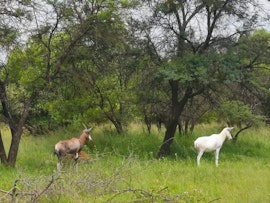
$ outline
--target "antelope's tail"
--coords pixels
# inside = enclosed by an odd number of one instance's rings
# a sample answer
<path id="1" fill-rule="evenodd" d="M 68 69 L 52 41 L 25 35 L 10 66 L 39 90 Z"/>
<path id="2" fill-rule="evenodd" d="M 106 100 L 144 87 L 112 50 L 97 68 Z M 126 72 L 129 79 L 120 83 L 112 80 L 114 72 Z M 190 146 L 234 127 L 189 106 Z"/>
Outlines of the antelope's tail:
<path id="1" fill-rule="evenodd" d="M 194 142 L 194 148 L 197 149 L 198 147 L 198 143 L 196 139 Z"/>
<path id="2" fill-rule="evenodd" d="M 55 146 L 54 151 L 54 156 L 55 154 L 58 158 L 60 155 L 59 151 Z"/>

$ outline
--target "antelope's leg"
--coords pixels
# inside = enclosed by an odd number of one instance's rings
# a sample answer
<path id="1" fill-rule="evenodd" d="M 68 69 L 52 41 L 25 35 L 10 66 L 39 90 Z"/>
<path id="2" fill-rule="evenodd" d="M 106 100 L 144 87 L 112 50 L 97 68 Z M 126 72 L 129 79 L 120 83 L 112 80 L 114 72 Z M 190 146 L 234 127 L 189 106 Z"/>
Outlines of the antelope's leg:
<path id="1" fill-rule="evenodd" d="M 197 165 L 200 166 L 200 160 L 204 152 L 203 151 L 199 151 L 198 153 L 197 160 Z"/>
<path id="2" fill-rule="evenodd" d="M 75 164 L 74 162 L 74 165 L 77 172 L 78 169 L 78 163 L 79 153 L 76 153 L 74 157 Z"/>
<path id="3" fill-rule="evenodd" d="M 74 157 L 75 162 L 77 162 L 77 161 L 79 157 L 79 153 L 76 153 Z"/>
<path id="4" fill-rule="evenodd" d="M 79 153 L 77 152 L 74 157 L 74 161 L 75 161 L 74 165 L 77 166 L 79 155 Z"/>
<path id="5" fill-rule="evenodd" d="M 61 171 L 62 167 L 61 163 L 59 161 L 57 164 L 57 171 Z"/>
<path id="6" fill-rule="evenodd" d="M 220 149 L 216 149 L 215 154 L 215 163 L 218 168 L 219 153 Z"/>
<path id="7" fill-rule="evenodd" d="M 59 156 L 58 159 L 57 166 L 57 170 L 60 171 L 61 171 L 62 167 L 62 157 Z"/>

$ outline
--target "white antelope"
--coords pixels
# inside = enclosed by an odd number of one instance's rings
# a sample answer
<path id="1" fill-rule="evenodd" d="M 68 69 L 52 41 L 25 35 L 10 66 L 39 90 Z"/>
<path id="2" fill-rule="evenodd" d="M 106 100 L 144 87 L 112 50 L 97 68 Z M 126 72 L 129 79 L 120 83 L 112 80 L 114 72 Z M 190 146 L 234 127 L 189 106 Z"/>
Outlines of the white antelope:
<path id="1" fill-rule="evenodd" d="M 79 138 L 73 138 L 69 140 L 59 141 L 55 146 L 55 150 L 54 152 L 57 156 L 58 157 L 57 170 L 60 171 L 62 167 L 62 159 L 68 154 L 74 154 L 75 165 L 77 168 L 77 161 L 79 157 L 79 153 L 81 152 L 83 146 L 86 141 L 91 141 L 92 139 L 90 134 L 89 134 L 92 129 L 92 128 L 87 129 L 87 127 L 82 133 Z"/>
<path id="2" fill-rule="evenodd" d="M 232 140 L 231 131 L 234 128 L 232 127 L 226 127 L 218 134 L 214 134 L 210 136 L 205 136 L 197 138 L 194 142 L 194 146 L 197 150 L 198 152 L 197 159 L 197 163 L 198 167 L 200 164 L 200 160 L 204 152 L 216 151 L 215 152 L 215 163 L 217 167 L 218 165 L 219 153 L 222 146 L 226 138 L 230 140 L 231 138 Z"/>

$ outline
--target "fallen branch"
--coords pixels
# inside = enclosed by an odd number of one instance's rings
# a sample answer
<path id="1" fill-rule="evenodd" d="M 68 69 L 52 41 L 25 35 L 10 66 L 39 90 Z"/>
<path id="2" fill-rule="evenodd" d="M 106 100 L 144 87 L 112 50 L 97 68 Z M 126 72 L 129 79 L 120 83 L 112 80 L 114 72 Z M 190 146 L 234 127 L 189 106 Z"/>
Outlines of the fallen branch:
<path id="1" fill-rule="evenodd" d="M 44 188 L 44 190 L 39 193 L 32 201 L 34 203 L 36 203 L 40 197 L 42 195 L 50 188 L 52 184 L 56 182 L 59 178 L 55 178 L 53 174 L 52 177 L 52 178 L 48 185 Z"/>
<path id="2" fill-rule="evenodd" d="M 39 192 L 36 190 L 32 190 L 29 192 L 25 192 L 21 191 L 18 187 L 18 184 L 19 182 L 24 185 L 29 185 L 28 182 L 28 181 L 18 179 L 16 180 L 15 181 L 12 188 L 8 191 L 2 190 L 0 190 L 1 193 L 4 193 L 4 196 L 0 197 L 0 202 L 7 200 L 7 196 L 9 196 L 11 197 L 11 201 L 9 200 L 8 202 L 17 202 L 17 199 L 20 198 L 28 196 L 31 198 L 31 202 L 35 203 L 38 202 L 39 198 L 47 191 L 49 190 L 49 188 L 60 178 L 55 178 L 54 174 L 51 179 L 45 188 L 40 192 Z M 33 184 L 35 183 L 31 182 L 29 183 Z"/>

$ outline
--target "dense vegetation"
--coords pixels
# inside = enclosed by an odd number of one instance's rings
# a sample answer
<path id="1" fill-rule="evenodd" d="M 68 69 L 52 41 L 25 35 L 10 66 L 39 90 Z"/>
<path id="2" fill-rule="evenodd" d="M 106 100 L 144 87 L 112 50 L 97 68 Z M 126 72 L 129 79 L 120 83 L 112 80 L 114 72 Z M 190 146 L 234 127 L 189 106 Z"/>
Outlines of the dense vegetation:
<path id="1" fill-rule="evenodd" d="M 144 121 L 150 133 L 152 123 L 162 124 L 165 128 L 163 138 L 157 146 L 159 149 L 157 154 L 160 158 L 170 154 L 174 137 L 178 127 L 181 134 L 189 134 L 197 124 L 218 121 L 226 125 L 238 126 L 235 141 L 245 129 L 256 126 L 262 121 L 266 122 L 270 114 L 269 107 L 269 45 L 270 33 L 264 29 L 265 22 L 269 22 L 268 11 L 256 0 L 242 1 L 220 0 L 212 1 L 204 0 L 182 1 L 111 1 L 87 0 L 79 1 L 71 0 L 57 1 L 46 0 L 40 1 L 30 0 L 14 1 L 0 1 L 0 44 L 3 55 L 0 66 L 0 121 L 6 123 L 11 131 L 12 139 L 9 147 L 6 148 L 0 133 L 0 163 L 15 168 L 22 136 L 24 130 L 34 135 L 41 134 L 74 124 L 80 125 L 84 123 L 94 126 L 109 122 L 113 125 L 118 134 L 128 134 L 128 125 L 133 122 Z"/>
<path id="2" fill-rule="evenodd" d="M 199 0 L 183 1 L 179 0 L 153 1 L 122 0 L 118 1 L 104 0 L 7 0 L 0 2 L 0 168 L 0 202 L 238 202 L 269 202 L 270 169 L 269 160 L 270 141 L 268 124 L 270 115 L 269 45 L 270 34 L 265 23 L 269 23 L 269 10 L 257 0 Z M 84 123 L 94 128 L 92 135 L 94 141 L 84 146 L 77 172 L 74 167 L 67 156 L 62 172 L 56 172 L 56 158 L 53 154 L 53 145 L 60 140 L 78 136 Z M 215 167 L 213 153 L 205 154 L 201 162 L 201 167 L 197 167 L 193 142 L 196 137 L 216 133 L 226 125 L 234 126 L 234 142 L 226 142 L 220 153 L 220 167 Z"/>
<path id="3" fill-rule="evenodd" d="M 172 155 L 162 159 L 156 159 L 155 155 L 162 140 L 162 134 L 155 128 L 150 135 L 143 124 L 134 124 L 130 126 L 129 132 L 121 136 L 112 131 L 110 126 L 100 126 L 93 131 L 92 135 L 94 142 L 85 146 L 83 150 L 91 156 L 91 161 L 80 161 L 77 173 L 72 162 L 66 161 L 62 173 L 55 173 L 57 158 L 52 154 L 54 143 L 60 139 L 66 139 L 78 134 L 79 127 L 75 126 L 39 137 L 25 135 L 22 139 L 16 168 L 7 168 L 1 165 L 0 202 L 10 202 L 13 196 L 13 202 L 121 202 L 230 202 L 234 203 L 245 202 L 269 202 L 270 169 L 269 160 L 270 140 L 268 129 L 264 126 L 244 132 L 237 142 L 225 142 L 220 154 L 220 166 L 216 169 L 213 152 L 203 155 L 201 166 L 197 168 L 196 161 L 196 153 L 193 147 L 193 141 L 196 137 L 216 132 L 224 127 L 220 124 L 202 125 L 197 126 L 192 135 L 186 136 L 177 135 L 172 145 Z M 3 137 L 6 142 L 10 142 L 10 135 L 4 131 Z M 14 188 L 16 182 L 16 191 Z"/>

